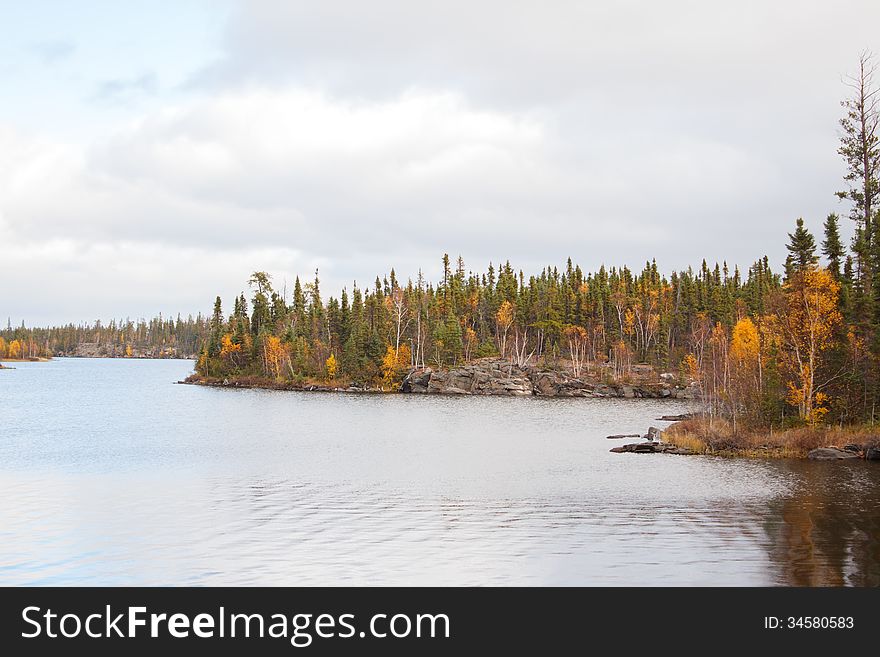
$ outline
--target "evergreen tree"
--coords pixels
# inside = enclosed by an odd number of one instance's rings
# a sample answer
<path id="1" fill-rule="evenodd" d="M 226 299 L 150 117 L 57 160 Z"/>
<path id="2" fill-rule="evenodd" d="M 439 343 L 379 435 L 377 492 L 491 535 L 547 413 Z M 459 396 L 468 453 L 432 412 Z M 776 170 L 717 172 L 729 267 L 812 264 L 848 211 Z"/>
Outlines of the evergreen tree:
<path id="1" fill-rule="evenodd" d="M 786 262 L 787 270 L 790 266 L 792 273 L 801 273 L 809 269 L 818 262 L 818 257 L 815 252 L 816 248 L 815 240 L 813 236 L 804 226 L 803 218 L 798 218 L 796 222 L 796 228 L 794 233 L 789 233 L 789 243 L 786 247 L 790 254 L 791 263 Z"/>
<path id="2" fill-rule="evenodd" d="M 824 233 L 825 237 L 822 243 L 822 252 L 828 261 L 828 269 L 838 281 L 841 277 L 842 273 L 841 268 L 846 252 L 839 232 L 838 217 L 835 213 L 831 213 L 827 217 L 824 223 Z"/>
<path id="3" fill-rule="evenodd" d="M 218 295 L 215 300 L 213 312 L 210 324 L 210 336 L 208 344 L 208 355 L 215 358 L 220 352 L 224 321 L 222 310 L 222 304 L 221 299 Z"/>

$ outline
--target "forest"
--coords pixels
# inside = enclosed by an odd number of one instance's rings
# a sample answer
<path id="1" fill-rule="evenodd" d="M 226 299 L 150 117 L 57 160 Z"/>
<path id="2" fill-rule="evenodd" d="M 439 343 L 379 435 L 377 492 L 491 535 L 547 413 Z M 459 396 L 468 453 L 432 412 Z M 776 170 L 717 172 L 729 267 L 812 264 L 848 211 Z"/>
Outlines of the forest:
<path id="1" fill-rule="evenodd" d="M 318 273 L 306 283 L 297 278 L 290 301 L 279 294 L 267 272 L 255 272 L 248 282 L 252 296 L 238 295 L 227 313 L 217 297 L 197 364 L 197 374 L 206 379 L 248 378 L 267 381 L 355 383 L 395 390 L 411 368 L 447 368 L 485 357 L 500 357 L 519 367 L 531 365 L 566 371 L 573 376 L 625 381 L 636 364 L 648 364 L 683 381 L 698 381 L 707 413 L 743 426 L 874 423 L 880 378 L 880 210 L 877 203 L 880 150 L 878 143 L 878 98 L 872 56 L 864 53 L 857 74 L 848 79 L 848 96 L 842 103 L 839 153 L 848 171 L 837 197 L 846 205 L 854 236 L 846 245 L 838 213 L 827 214 L 820 242 L 798 218 L 788 234 L 788 256 L 782 270 L 774 273 L 765 255 L 743 270 L 724 262 L 662 274 L 654 260 L 637 270 L 612 266 L 588 273 L 571 260 L 529 275 L 505 262 L 476 273 L 443 254 L 441 279 L 430 283 L 420 273 L 403 281 L 393 269 L 369 286 L 343 289 L 339 297 L 322 298 Z"/>
<path id="2" fill-rule="evenodd" d="M 62 356 L 115 357 L 139 357 L 156 358 L 167 357 L 194 358 L 207 334 L 207 322 L 202 316 L 171 319 L 164 318 L 160 315 L 149 320 L 112 320 L 106 324 L 98 320 L 91 324 L 69 324 L 61 327 L 29 328 L 21 326 L 14 329 L 8 321 L 5 329 L 0 330 L 0 360 L 24 360 Z"/>

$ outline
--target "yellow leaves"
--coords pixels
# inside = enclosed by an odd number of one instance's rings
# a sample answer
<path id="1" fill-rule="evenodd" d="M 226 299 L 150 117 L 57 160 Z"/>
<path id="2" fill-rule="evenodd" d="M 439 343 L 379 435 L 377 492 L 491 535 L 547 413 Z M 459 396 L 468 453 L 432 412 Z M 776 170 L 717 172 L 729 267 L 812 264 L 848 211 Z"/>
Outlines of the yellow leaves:
<path id="1" fill-rule="evenodd" d="M 745 317 L 737 322 L 733 329 L 732 334 L 730 350 L 731 357 L 737 362 L 741 364 L 756 363 L 760 355 L 760 339 L 758 331 L 751 319 Z"/>
<path id="2" fill-rule="evenodd" d="M 241 344 L 234 343 L 232 340 L 232 335 L 226 332 L 221 339 L 221 345 L 220 356 L 223 358 L 228 358 L 233 354 L 241 352 L 242 348 Z"/>
<path id="3" fill-rule="evenodd" d="M 384 385 L 388 386 L 392 383 L 397 360 L 394 348 L 389 344 L 383 357 L 381 367 Z"/>
<path id="4" fill-rule="evenodd" d="M 700 372 L 699 363 L 696 357 L 693 353 L 689 353 L 681 360 L 681 370 L 685 377 L 691 380 L 698 381 L 700 378 Z"/>
<path id="5" fill-rule="evenodd" d="M 280 377 L 282 364 L 287 355 L 286 349 L 279 337 L 267 334 L 263 340 L 263 357 L 264 367 L 266 374 L 276 379 Z"/>
<path id="6" fill-rule="evenodd" d="M 824 405 L 831 400 L 830 396 L 822 392 L 817 392 L 815 396 L 814 406 L 811 410 L 811 415 L 806 419 L 812 424 L 816 424 L 821 423 L 825 416 L 830 410 Z"/>
<path id="7" fill-rule="evenodd" d="M 207 352 L 204 348 L 201 352 L 197 361 L 196 372 L 208 374 L 208 356 Z"/>
<path id="8" fill-rule="evenodd" d="M 496 339 L 498 342 L 499 351 L 502 357 L 506 356 L 507 346 L 507 338 L 508 332 L 515 319 L 515 306 L 508 301 L 504 301 L 500 306 L 495 316 L 496 322 Z"/>
<path id="9" fill-rule="evenodd" d="M 325 365 L 328 379 L 334 379 L 336 375 L 338 367 L 337 359 L 332 352 L 326 360 Z"/>
<path id="10" fill-rule="evenodd" d="M 387 389 L 392 389 L 398 386 L 404 374 L 410 366 L 411 362 L 411 349 L 407 344 L 401 345 L 396 354 L 393 346 L 388 345 L 384 356 L 383 356 L 381 368 L 383 387 Z"/>
<path id="11" fill-rule="evenodd" d="M 635 328 L 635 314 L 633 310 L 628 308 L 625 312 L 624 319 L 623 330 L 626 335 L 633 335 Z"/>
<path id="12" fill-rule="evenodd" d="M 811 401 L 808 397 L 808 391 L 810 389 L 806 386 L 799 386 L 790 381 L 787 382 L 788 392 L 786 398 L 786 402 L 791 405 L 801 408 L 807 405 L 807 410 L 803 418 L 808 424 L 815 425 L 821 423 L 829 411 L 826 405 L 831 401 L 831 397 L 825 393 L 820 391 L 813 394 Z M 810 373 L 806 372 L 801 376 L 801 380 L 807 381 Z"/>
<path id="13" fill-rule="evenodd" d="M 515 307 L 508 301 L 504 301 L 500 306 L 496 314 L 496 321 L 499 326 L 506 330 L 511 326 L 515 318 Z"/>
<path id="14" fill-rule="evenodd" d="M 0 337 L 0 359 L 7 357 L 7 353 L 8 347 L 6 342 L 4 338 Z"/>
<path id="15" fill-rule="evenodd" d="M 10 342 L 8 346 L 7 352 L 7 357 L 10 359 L 17 359 L 21 358 L 22 349 L 22 345 L 19 340 L 15 339 Z"/>
<path id="16" fill-rule="evenodd" d="M 842 317 L 838 309 L 839 285 L 826 269 L 811 269 L 797 274 L 784 287 L 784 303 L 782 308 L 770 318 L 786 334 L 790 342 L 804 344 L 808 343 L 819 352 L 830 347 L 837 326 L 841 323 Z"/>
<path id="17" fill-rule="evenodd" d="M 774 311 L 765 318 L 769 338 L 779 347 L 780 361 L 790 377 L 788 399 L 789 403 L 798 406 L 800 418 L 810 423 L 819 422 L 827 411 L 819 401 L 821 382 L 817 380 L 817 373 L 822 371 L 823 353 L 832 346 L 838 327 L 843 319 L 838 309 L 839 285 L 827 269 L 813 268 L 797 273 L 783 288 L 783 294 L 774 304 Z"/>
<path id="18" fill-rule="evenodd" d="M 567 340 L 574 341 L 585 341 L 588 336 L 586 329 L 578 325 L 571 325 L 565 328 L 564 333 Z"/>
<path id="19" fill-rule="evenodd" d="M 125 350 L 125 355 L 127 358 L 131 358 L 133 354 L 133 353 L 132 349 L 130 345 L 126 345 Z"/>

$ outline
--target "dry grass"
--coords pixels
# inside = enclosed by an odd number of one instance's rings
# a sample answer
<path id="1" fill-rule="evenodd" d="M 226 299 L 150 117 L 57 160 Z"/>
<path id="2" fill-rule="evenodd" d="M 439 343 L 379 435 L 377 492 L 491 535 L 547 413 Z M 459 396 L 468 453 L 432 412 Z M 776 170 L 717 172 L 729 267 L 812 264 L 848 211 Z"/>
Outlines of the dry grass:
<path id="1" fill-rule="evenodd" d="M 740 429 L 734 434 L 731 424 L 727 421 L 715 419 L 710 422 L 702 417 L 675 423 L 663 433 L 664 440 L 697 453 L 727 456 L 739 456 L 781 458 L 804 458 L 810 450 L 817 447 L 830 446 L 843 447 L 851 443 L 862 446 L 876 444 L 880 438 L 880 430 L 865 426 L 845 427 L 801 427 L 778 430 L 768 429 Z"/>

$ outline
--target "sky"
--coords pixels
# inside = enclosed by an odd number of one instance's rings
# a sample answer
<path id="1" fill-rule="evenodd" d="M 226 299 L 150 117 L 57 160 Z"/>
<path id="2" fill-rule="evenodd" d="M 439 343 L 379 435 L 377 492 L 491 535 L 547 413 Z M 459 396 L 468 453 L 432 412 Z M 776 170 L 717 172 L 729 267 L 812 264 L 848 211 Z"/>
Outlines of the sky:
<path id="1" fill-rule="evenodd" d="M 507 260 L 528 275 L 571 258 L 585 269 L 624 264 L 638 269 L 650 258 L 665 272 L 720 260 L 746 267 L 764 253 L 780 268 L 787 236 L 799 216 L 817 235 L 828 212 L 849 213 L 836 197 L 845 171 L 837 150 L 845 74 L 853 72 L 862 49 L 880 50 L 880 3 L 872 1 L 585 1 L 445 0 L 441 2 L 252 0 L 0 2 L 0 321 L 36 325 L 209 312 L 218 293 L 229 306 L 254 270 L 268 271 L 279 289 L 319 271 L 324 295 L 368 284 L 393 267 L 399 278 L 438 277 L 443 252 L 462 257 L 470 270 Z"/>

